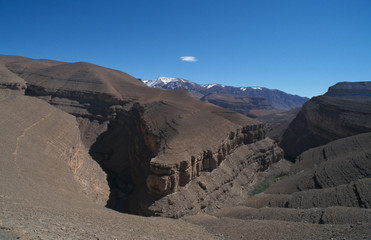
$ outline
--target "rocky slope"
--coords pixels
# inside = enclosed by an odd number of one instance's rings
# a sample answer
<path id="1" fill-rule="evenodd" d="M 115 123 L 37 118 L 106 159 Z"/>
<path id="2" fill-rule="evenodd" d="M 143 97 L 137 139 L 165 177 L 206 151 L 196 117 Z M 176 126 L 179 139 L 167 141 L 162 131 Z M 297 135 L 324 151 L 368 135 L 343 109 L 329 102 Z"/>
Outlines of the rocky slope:
<path id="1" fill-rule="evenodd" d="M 110 195 L 107 206 L 120 211 L 144 215 L 161 215 L 161 211 L 155 210 L 164 196 L 178 192 L 184 187 L 215 170 L 227 159 L 232 158 L 234 151 L 243 151 L 252 159 L 259 159 L 267 166 L 282 159 L 282 151 L 271 141 L 266 138 L 264 129 L 262 124 L 237 113 L 228 111 L 211 104 L 203 103 L 195 99 L 185 90 L 165 91 L 167 90 L 149 88 L 140 81 L 125 73 L 87 63 L 66 63 L 47 60 L 38 60 L 9 56 L 1 56 L 0 61 L 5 77 L 0 80 L 3 87 L 21 83 L 17 89 L 25 89 L 25 94 L 42 99 L 55 107 L 73 115 L 77 118 L 82 140 L 91 155 L 105 171 L 110 189 Z M 260 147 L 253 151 L 243 146 L 257 143 Z M 181 216 L 183 211 L 180 206 L 177 212 L 172 212 L 171 216 Z M 262 152 L 265 158 L 272 160 L 260 159 Z M 163 215 L 170 215 L 164 211 Z M 225 183 L 221 182 L 219 188 Z"/>
<path id="2" fill-rule="evenodd" d="M 303 238 L 314 239 L 369 239 L 371 235 L 371 192 L 369 187 L 371 183 L 371 133 L 365 133 L 334 141 L 326 145 L 308 150 L 301 154 L 290 170 L 288 175 L 267 189 L 264 193 L 253 196 L 237 206 L 224 208 L 218 211 L 207 214 L 192 216 L 184 218 L 190 222 L 200 224 L 210 231 L 225 236 L 230 239 L 248 238 L 252 239 L 269 238 L 273 235 L 283 239 Z M 257 224 L 261 227 L 260 232 L 254 232 Z M 263 230 L 269 228 L 269 233 Z"/>
<path id="3" fill-rule="evenodd" d="M 279 90 L 274 90 L 266 88 L 258 87 L 237 87 L 227 86 L 219 84 L 210 84 L 200 85 L 191 81 L 180 78 L 173 78 L 161 77 L 155 80 L 146 80 L 144 81 L 148 86 L 156 88 L 171 89 L 186 89 L 191 92 L 193 96 L 197 98 L 201 98 L 207 95 L 212 94 L 223 94 L 239 96 L 246 97 L 263 98 L 267 100 L 272 107 L 277 110 L 288 110 L 294 108 L 301 107 L 303 103 L 309 99 L 295 95 L 288 94 Z M 266 103 L 264 102 L 262 106 L 257 109 L 265 109 Z M 221 105 L 215 104 L 219 106 Z"/>
<path id="4" fill-rule="evenodd" d="M 362 82 L 360 83 L 341 83 L 329 88 L 329 92 L 322 96 L 315 97 L 303 105 L 301 110 L 296 117 L 290 124 L 284 134 L 280 145 L 284 150 L 287 157 L 293 159 L 307 149 L 325 144 L 334 140 L 362 133 L 371 131 L 371 97 L 367 88 L 370 84 Z M 361 95 L 354 95 L 358 93 Z"/>
<path id="5" fill-rule="evenodd" d="M 317 222 L 344 222 L 351 223 L 355 221 L 349 217 L 348 208 L 354 208 L 354 213 L 359 213 L 358 221 L 365 222 L 369 222 L 371 217 L 370 206 L 371 192 L 368 186 L 371 182 L 371 133 L 366 133 L 349 137 L 334 141 L 326 145 L 308 150 L 299 156 L 295 165 L 293 165 L 290 171 L 290 176 L 275 184 L 262 194 L 253 198 L 248 201 L 248 206 L 260 208 L 264 206 L 283 208 L 297 208 L 301 209 L 324 208 L 322 212 L 327 210 L 330 207 L 337 207 L 337 214 L 326 218 L 322 215 L 322 221 L 320 216 L 321 210 L 317 215 Z"/>
<path id="6" fill-rule="evenodd" d="M 74 194 L 77 190 L 103 207 L 108 199 L 109 191 L 104 173 L 96 162 L 92 160 L 80 139 L 80 135 L 77 123 L 74 117 L 61 111 L 38 99 L 27 97 L 16 91 L 1 90 L 1 101 L 0 106 L 3 114 L 1 120 L 2 166 L 1 183 L 2 194 L 16 198 L 26 198 L 30 200 L 36 200 L 45 204 L 57 200 L 46 193 L 51 190 L 49 186 L 63 189 L 65 196 Z M 38 191 L 30 191 L 30 189 L 38 189 Z M 65 176 L 69 181 L 64 180 Z"/>

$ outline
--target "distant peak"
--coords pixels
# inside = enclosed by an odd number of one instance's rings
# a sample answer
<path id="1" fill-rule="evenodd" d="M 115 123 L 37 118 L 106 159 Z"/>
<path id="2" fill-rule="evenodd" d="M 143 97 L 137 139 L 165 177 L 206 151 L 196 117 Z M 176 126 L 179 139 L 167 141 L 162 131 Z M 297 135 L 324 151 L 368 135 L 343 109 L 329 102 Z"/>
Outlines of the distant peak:
<path id="1" fill-rule="evenodd" d="M 158 77 L 157 79 L 153 80 L 143 80 L 143 81 L 146 85 L 150 87 L 161 88 L 165 86 L 172 85 L 193 85 L 193 86 L 197 85 L 197 84 L 188 80 L 183 79 L 183 78 L 165 77 Z M 170 88 L 175 88 L 175 86 L 174 86 Z"/>
<path id="2" fill-rule="evenodd" d="M 165 84 L 167 84 L 171 82 L 184 81 L 185 81 L 185 80 L 181 78 L 165 77 L 161 77 L 157 78 L 157 80 L 163 82 Z"/>

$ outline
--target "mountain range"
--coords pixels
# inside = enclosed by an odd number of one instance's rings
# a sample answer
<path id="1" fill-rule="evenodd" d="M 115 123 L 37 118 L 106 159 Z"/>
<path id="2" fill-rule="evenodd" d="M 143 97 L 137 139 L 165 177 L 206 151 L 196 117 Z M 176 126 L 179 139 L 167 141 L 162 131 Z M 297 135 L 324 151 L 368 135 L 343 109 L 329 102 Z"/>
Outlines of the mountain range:
<path id="1" fill-rule="evenodd" d="M 195 97 L 201 99 L 206 96 L 210 94 L 224 94 L 255 98 L 264 98 L 271 105 L 273 109 L 280 110 L 288 110 L 294 108 L 300 107 L 309 99 L 301 96 L 289 94 L 279 90 L 253 86 L 254 87 L 236 87 L 219 84 L 203 84 L 203 85 L 181 78 L 160 77 L 154 80 L 145 80 L 143 81 L 147 86 L 155 88 L 170 89 L 186 89 Z M 265 102 L 263 109 L 267 108 Z"/>

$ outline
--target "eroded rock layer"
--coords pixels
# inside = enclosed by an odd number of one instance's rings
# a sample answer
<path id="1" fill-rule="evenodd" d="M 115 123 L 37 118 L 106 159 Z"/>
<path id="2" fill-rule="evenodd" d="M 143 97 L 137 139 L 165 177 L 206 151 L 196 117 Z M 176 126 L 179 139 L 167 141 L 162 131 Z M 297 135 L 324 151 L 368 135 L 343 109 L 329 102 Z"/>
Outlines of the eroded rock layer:
<path id="1" fill-rule="evenodd" d="M 371 183 L 371 132 L 349 137 L 334 141 L 324 146 L 311 149 L 305 152 L 298 157 L 296 164 L 291 167 L 290 176 L 278 182 L 272 186 L 262 194 L 256 196 L 248 200 L 247 206 L 251 207 L 260 208 L 267 206 L 274 208 L 282 208 L 305 209 L 319 208 L 338 207 L 342 212 L 341 207 L 354 208 L 359 212 L 365 209 L 364 214 L 369 214 L 369 209 L 371 206 L 371 191 L 369 187 Z M 347 210 L 345 211 L 341 218 L 345 218 Z"/>
<path id="2" fill-rule="evenodd" d="M 183 187 L 179 187 L 178 191 L 160 199 L 150 206 L 149 210 L 152 214 L 157 215 L 177 218 L 186 215 L 195 214 L 201 212 L 210 212 L 228 206 L 238 205 L 247 200 L 251 191 L 251 189 L 258 180 L 258 173 L 267 170 L 268 167 L 282 159 L 283 153 L 281 149 L 270 139 L 263 140 L 248 144 L 232 150 L 231 154 L 227 154 L 225 158 L 214 171 L 198 172 L 196 173 L 199 177 L 192 180 L 188 184 Z M 209 161 L 213 154 L 207 156 L 207 161 Z"/>

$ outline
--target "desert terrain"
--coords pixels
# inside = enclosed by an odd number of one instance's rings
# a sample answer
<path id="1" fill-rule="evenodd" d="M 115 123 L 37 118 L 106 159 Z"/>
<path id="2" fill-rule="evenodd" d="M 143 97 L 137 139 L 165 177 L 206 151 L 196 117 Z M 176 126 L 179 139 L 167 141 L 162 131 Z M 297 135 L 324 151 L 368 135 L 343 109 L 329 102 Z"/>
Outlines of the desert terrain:
<path id="1" fill-rule="evenodd" d="M 371 165 L 371 86 L 369 82 L 340 83 L 330 88 L 325 95 L 312 98 L 299 109 L 280 111 L 272 109 L 263 98 L 237 98 L 227 95 L 210 95 L 208 102 L 202 102 L 186 90 L 168 90 L 148 87 L 141 81 L 126 73 L 84 62 L 72 63 L 12 56 L 0 55 L 0 108 L 2 112 L 0 119 L 1 140 L 0 179 L 0 239 L 7 239 L 371 239 L 371 191 L 370 187 Z M 271 113 L 255 111 L 255 120 L 240 113 L 214 105 L 212 101 L 229 102 L 233 99 L 234 106 L 252 107 L 264 105 Z"/>

